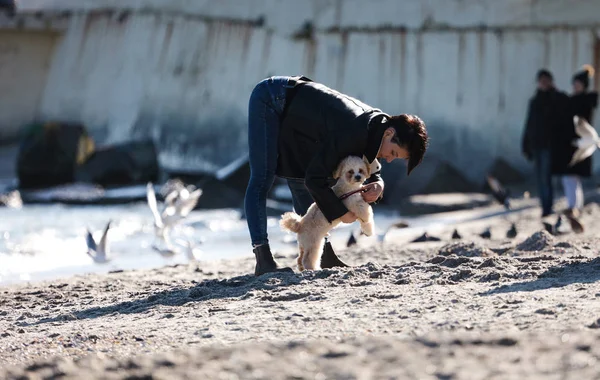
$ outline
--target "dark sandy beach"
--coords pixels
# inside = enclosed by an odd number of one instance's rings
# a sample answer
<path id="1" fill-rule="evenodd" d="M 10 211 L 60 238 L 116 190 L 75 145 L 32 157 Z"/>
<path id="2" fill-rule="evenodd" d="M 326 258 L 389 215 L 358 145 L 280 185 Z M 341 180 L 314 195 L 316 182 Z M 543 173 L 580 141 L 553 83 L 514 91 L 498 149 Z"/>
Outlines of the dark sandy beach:
<path id="1" fill-rule="evenodd" d="M 0 290 L 0 378 L 15 379 L 65 378 L 80 379 L 164 379 L 187 378 L 234 379 L 570 379 L 596 378 L 600 372 L 598 340 L 600 336 L 600 268 L 599 247 L 600 207 L 595 203 L 587 204 L 583 217 L 586 233 L 553 236 L 542 230 L 538 209 L 458 225 L 462 240 L 451 240 L 452 227 L 436 232 L 441 242 L 412 243 L 391 234 L 383 244 L 370 241 L 340 252 L 355 268 L 250 277 L 253 262 L 249 259 L 188 264 L 154 269 L 72 277 L 56 281 L 6 286 Z M 517 220 L 518 234 L 514 239 L 504 237 L 512 220 Z M 292 251 L 279 255 L 278 261 L 292 266 L 295 257 Z M 493 239 L 482 239 L 477 234 L 490 225 Z"/>

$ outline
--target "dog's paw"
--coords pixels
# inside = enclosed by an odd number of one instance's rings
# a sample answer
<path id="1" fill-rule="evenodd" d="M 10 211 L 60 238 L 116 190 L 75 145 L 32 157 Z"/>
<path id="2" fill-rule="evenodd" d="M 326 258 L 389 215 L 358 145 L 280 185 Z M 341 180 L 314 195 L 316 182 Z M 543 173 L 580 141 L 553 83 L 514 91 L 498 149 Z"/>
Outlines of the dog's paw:
<path id="1" fill-rule="evenodd" d="M 363 225 L 365 226 L 361 226 L 361 230 L 364 235 L 368 236 L 372 236 L 373 234 L 373 227 L 370 225 Z"/>
<path id="2" fill-rule="evenodd" d="M 301 272 L 305 270 L 303 263 L 303 261 L 302 257 L 298 257 L 297 262 L 297 266 L 299 271 Z"/>

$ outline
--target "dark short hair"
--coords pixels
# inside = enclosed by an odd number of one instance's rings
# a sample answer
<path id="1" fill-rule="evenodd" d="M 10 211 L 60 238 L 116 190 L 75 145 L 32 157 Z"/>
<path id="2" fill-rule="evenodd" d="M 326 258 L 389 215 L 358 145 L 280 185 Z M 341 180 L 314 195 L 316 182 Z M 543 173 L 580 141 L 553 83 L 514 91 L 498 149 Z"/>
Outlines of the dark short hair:
<path id="1" fill-rule="evenodd" d="M 536 80 L 538 80 L 538 81 L 544 77 L 549 79 L 552 80 L 554 79 L 552 74 L 549 70 L 545 69 L 541 69 L 537 72 L 536 76 Z"/>
<path id="2" fill-rule="evenodd" d="M 391 140 L 393 142 L 407 150 L 409 154 L 407 174 L 410 174 L 413 169 L 420 164 L 427 149 L 429 140 L 425 124 L 417 115 L 401 114 L 402 115 L 392 116 L 388 119 L 389 127 L 394 127 L 395 133 Z"/>

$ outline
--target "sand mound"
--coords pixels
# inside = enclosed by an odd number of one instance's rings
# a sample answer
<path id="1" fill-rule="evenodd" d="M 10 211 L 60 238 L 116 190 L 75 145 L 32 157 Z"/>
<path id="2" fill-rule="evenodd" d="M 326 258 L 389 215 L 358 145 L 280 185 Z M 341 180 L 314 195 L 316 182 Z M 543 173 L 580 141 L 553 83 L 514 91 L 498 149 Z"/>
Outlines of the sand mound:
<path id="1" fill-rule="evenodd" d="M 494 253 L 489 249 L 483 246 L 473 242 L 460 242 L 449 244 L 443 247 L 438 251 L 438 255 L 443 256 L 448 256 L 453 254 L 458 256 L 471 257 L 485 257 L 494 255 Z"/>
<path id="2" fill-rule="evenodd" d="M 589 215 L 600 215 L 600 205 L 597 204 L 599 203 L 593 202 L 592 202 L 588 204 L 583 208 L 583 213 Z"/>
<path id="3" fill-rule="evenodd" d="M 529 237 L 523 242 L 516 246 L 515 250 L 519 251 L 532 252 L 540 251 L 551 247 L 554 245 L 555 241 L 554 237 L 546 231 L 542 230 L 535 233 Z"/>

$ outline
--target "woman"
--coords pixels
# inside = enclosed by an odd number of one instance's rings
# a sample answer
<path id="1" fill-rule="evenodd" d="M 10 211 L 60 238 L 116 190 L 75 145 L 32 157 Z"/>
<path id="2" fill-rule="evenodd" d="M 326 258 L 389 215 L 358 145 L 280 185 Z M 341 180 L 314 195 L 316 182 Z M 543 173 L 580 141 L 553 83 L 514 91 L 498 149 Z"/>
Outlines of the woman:
<path id="1" fill-rule="evenodd" d="M 576 148 L 572 146 L 572 141 L 578 138 L 574 129 L 573 121 L 571 121 L 568 128 L 561 130 L 557 137 L 557 142 L 561 148 L 558 152 L 556 158 L 559 169 L 557 174 L 561 174 L 561 178 L 564 192 L 568 202 L 568 208 L 565 214 L 568 218 L 571 224 L 572 229 L 576 232 L 583 232 L 583 226 L 578 219 L 579 214 L 584 202 L 581 177 L 590 177 L 592 173 L 592 156 L 579 163 L 571 167 L 567 165 L 571 160 Z M 572 79 L 573 93 L 570 97 L 569 102 L 569 109 L 571 116 L 578 116 L 583 118 L 593 126 L 593 114 L 598 102 L 598 94 L 594 91 L 589 91 L 590 83 L 594 75 L 594 69 L 588 65 L 584 65 L 581 71 L 575 73 Z"/>
<path id="2" fill-rule="evenodd" d="M 415 116 L 409 115 L 390 116 L 353 98 L 304 77 L 277 76 L 262 80 L 254 89 L 249 100 L 249 156 L 251 175 L 245 198 L 245 212 L 256 260 L 255 275 L 278 271 L 291 271 L 291 268 L 279 268 L 273 257 L 269 247 L 267 229 L 266 198 L 276 175 L 287 179 L 293 198 L 294 210 L 302 216 L 314 201 L 329 221 L 340 218 L 345 223 L 352 223 L 357 219 L 335 195 L 331 189 L 333 172 L 342 159 L 350 155 L 365 156 L 371 164 L 377 158 L 383 158 L 390 162 L 395 159 L 408 159 L 408 173 L 420 163 L 426 150 L 428 139 L 426 128 L 422 120 Z M 384 184 L 376 172 L 367 182 L 369 186 L 362 196 L 368 202 L 374 202 L 381 197 Z M 321 264 L 322 269 L 345 265 L 332 250 L 330 243 L 326 242 Z"/>

